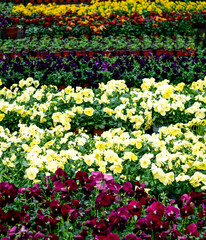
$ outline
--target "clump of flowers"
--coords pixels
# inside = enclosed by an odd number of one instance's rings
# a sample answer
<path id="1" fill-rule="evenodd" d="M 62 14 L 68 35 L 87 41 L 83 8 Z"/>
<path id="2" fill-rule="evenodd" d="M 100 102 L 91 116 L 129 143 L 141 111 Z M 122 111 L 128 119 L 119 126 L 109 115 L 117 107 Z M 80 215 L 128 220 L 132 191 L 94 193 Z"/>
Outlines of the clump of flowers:
<path id="1" fill-rule="evenodd" d="M 154 196 L 148 195 L 145 183 L 135 182 L 136 183 L 126 182 L 122 185 L 114 181 L 113 176 L 95 171 L 89 176 L 87 172 L 83 171 L 77 172 L 74 178 L 70 178 L 68 174 L 63 170 L 59 168 L 55 173 L 50 176 L 45 176 L 45 182 L 29 188 L 16 188 L 14 184 L 6 182 L 0 182 L 0 201 L 1 205 L 0 210 L 0 237 L 5 240 L 8 239 L 51 239 L 55 240 L 60 239 L 96 239 L 100 240 L 119 239 L 123 240 L 148 239 L 193 239 L 190 237 L 197 237 L 201 240 L 205 240 L 206 202 L 206 191 L 200 192 L 192 192 L 188 194 L 184 194 L 179 201 L 171 200 L 161 194 L 159 202 Z"/>

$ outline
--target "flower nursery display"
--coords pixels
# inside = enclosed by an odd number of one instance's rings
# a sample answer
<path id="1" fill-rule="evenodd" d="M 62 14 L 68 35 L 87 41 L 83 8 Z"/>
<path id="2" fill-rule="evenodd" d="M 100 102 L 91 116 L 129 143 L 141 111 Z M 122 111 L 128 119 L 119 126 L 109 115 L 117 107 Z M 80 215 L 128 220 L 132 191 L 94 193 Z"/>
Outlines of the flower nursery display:
<path id="1" fill-rule="evenodd" d="M 8 4 L 6 0 L 0 3 L 0 240 L 7 240 L 130 240 L 206 240 L 206 50 L 206 1 L 139 0 L 111 1 L 92 0 L 87 4 L 78 4 L 78 0 L 66 0 L 75 4 L 56 4 L 57 0 L 42 0 L 31 0 L 29 4 L 25 1 L 14 0 Z"/>

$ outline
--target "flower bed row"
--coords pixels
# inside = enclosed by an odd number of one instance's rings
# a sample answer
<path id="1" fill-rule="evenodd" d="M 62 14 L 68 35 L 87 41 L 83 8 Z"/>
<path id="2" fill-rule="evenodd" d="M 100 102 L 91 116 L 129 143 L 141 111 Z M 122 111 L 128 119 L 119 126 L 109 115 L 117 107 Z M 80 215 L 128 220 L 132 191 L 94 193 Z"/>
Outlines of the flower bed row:
<path id="1" fill-rule="evenodd" d="M 184 34 L 192 36 L 197 32 L 192 26 L 190 19 L 186 20 L 181 17 L 180 18 L 173 16 L 172 20 L 168 21 L 164 20 L 164 15 L 163 17 L 157 16 L 153 16 L 149 19 L 145 19 L 142 15 L 135 13 L 129 17 L 122 15 L 111 14 L 108 18 L 95 14 L 87 16 L 76 16 L 75 18 L 75 13 L 72 12 L 61 16 L 41 16 L 41 15 L 31 19 L 30 17 L 24 16 L 13 17 L 13 21 L 26 29 L 33 34 L 34 36 L 36 32 L 38 35 L 43 34 L 44 30 L 48 34 L 52 35 L 57 34 L 62 35 L 79 36 L 84 34 L 95 35 L 101 35 L 107 36 L 112 34 L 119 35 L 125 34 L 130 35 L 136 35 L 151 34 L 149 35 L 158 34 L 162 34 L 170 37 L 174 35 L 180 34 Z M 5 25 L 7 27 L 9 26 L 7 22 L 3 16 L 0 20 L 2 27 Z"/>
<path id="2" fill-rule="evenodd" d="M 43 30 L 52 35 L 57 34 L 78 36 L 84 34 L 94 35 L 101 34 L 105 36 L 112 34 L 118 35 L 121 34 L 131 34 L 137 36 L 143 34 L 162 34 L 170 37 L 177 34 L 184 34 L 193 36 L 196 31 L 192 25 L 195 23 L 203 23 L 203 28 L 206 16 L 204 9 L 200 14 L 196 12 L 192 13 L 184 11 L 183 13 L 172 11 L 168 12 L 164 11 L 160 13 L 152 11 L 147 15 L 135 12 L 134 8 L 129 14 L 124 14 L 118 9 L 119 13 L 112 13 L 108 14 L 108 10 L 106 15 L 99 12 L 98 11 L 92 14 L 83 14 L 83 10 L 80 10 L 81 14 L 77 16 L 78 14 L 73 6 L 69 8 L 66 7 L 67 11 L 64 11 L 64 6 L 60 7 L 62 13 L 55 17 L 55 6 L 45 6 L 46 15 L 42 14 L 43 8 L 34 7 L 34 13 L 28 13 L 32 8 L 31 4 L 27 5 L 28 10 L 21 9 L 19 10 L 15 10 L 15 6 L 13 11 L 14 16 L 5 17 L 4 14 L 0 19 L 0 26 L 3 27 L 15 26 L 16 24 L 27 29 L 31 32 L 40 34 Z M 48 16 L 49 8 L 54 9 L 54 13 Z"/>
<path id="3" fill-rule="evenodd" d="M 156 3 L 146 0 L 137 2 L 134 0 L 130 0 L 128 1 L 114 2 L 110 1 L 102 2 L 96 1 L 92 1 L 92 5 L 82 5 L 78 6 L 72 5 L 73 6 L 65 5 L 60 6 L 53 4 L 36 6 L 32 6 L 32 4 L 28 4 L 26 7 L 22 5 L 14 7 L 12 13 L 14 14 L 18 14 L 22 13 L 29 16 L 41 13 L 41 12 L 47 15 L 58 15 L 62 12 L 64 14 L 70 10 L 75 11 L 80 15 L 88 15 L 96 13 L 102 16 L 107 16 L 111 14 L 123 15 L 121 14 L 129 15 L 133 12 L 137 12 L 139 14 L 144 14 L 145 16 L 149 16 L 151 12 L 154 13 L 160 14 L 164 12 L 171 12 L 179 14 L 183 14 L 183 18 L 189 16 L 185 13 L 189 12 L 195 20 L 195 22 L 201 22 L 204 18 L 206 7 L 206 1 L 196 2 L 195 3 L 190 1 L 186 3 L 178 1 L 173 2 L 163 1 Z"/>
<path id="4" fill-rule="evenodd" d="M 40 85 L 51 84 L 58 86 L 65 85 L 61 87 L 72 85 L 73 87 L 78 86 L 85 86 L 98 87 L 98 84 L 102 82 L 106 83 L 112 79 L 124 79 L 128 87 L 134 86 L 140 88 L 143 78 L 149 78 L 154 77 L 157 81 L 161 81 L 165 79 L 171 79 L 171 83 L 176 84 L 183 82 L 187 84 L 202 78 L 203 79 L 206 74 L 206 68 L 205 64 L 206 60 L 204 51 L 198 51 L 195 56 L 189 57 L 185 56 L 177 58 L 169 55 L 152 57 L 148 58 L 139 56 L 130 55 L 126 51 L 125 54 L 110 53 L 114 57 L 110 58 L 104 57 L 100 55 L 91 58 L 86 56 L 75 56 L 70 53 L 66 58 L 60 58 L 50 54 L 46 56 L 46 59 L 36 58 L 32 58 L 27 55 L 22 58 L 12 59 L 6 59 L 0 60 L 0 79 L 2 79 L 3 85 L 8 87 L 22 79 L 25 79 L 31 76 L 35 79 L 39 80 Z"/>
<path id="5" fill-rule="evenodd" d="M 73 88 L 70 86 L 59 92 L 55 86 L 43 86 L 38 90 L 39 82 L 29 78 L 26 81 L 22 80 L 18 84 L 14 84 L 10 89 L 2 88 L 1 93 L 1 102 L 0 111 L 2 112 L 1 119 L 1 124 L 13 131 L 18 130 L 18 124 L 35 124 L 40 127 L 47 128 L 59 125 L 65 127 L 69 130 L 78 127 L 86 127 L 89 131 L 90 127 L 101 128 L 123 127 L 127 130 L 149 129 L 153 123 L 166 126 L 181 122 L 188 122 L 195 118 L 201 119 L 205 118 L 206 107 L 205 96 L 206 80 L 199 80 L 191 85 L 186 85 L 182 82 L 176 86 L 171 85 L 167 79 L 156 84 L 155 79 L 144 79 L 140 89 L 135 88 L 130 91 L 127 87 L 124 80 L 114 80 L 110 81 L 106 84 L 101 83 L 97 89 L 86 89 L 79 87 Z M 34 87 L 29 87 L 34 84 Z"/>
<path id="6" fill-rule="evenodd" d="M 190 86 L 186 86 L 182 83 L 173 88 L 167 81 L 156 83 L 151 79 L 144 79 L 142 86 L 142 91 L 135 89 L 129 92 L 123 81 L 110 81 L 107 85 L 101 84 L 98 90 L 76 88 L 76 92 L 70 86 L 60 92 L 53 87 L 42 87 L 37 90 L 38 82 L 30 78 L 25 81 L 21 80 L 18 87 L 13 86 L 11 90 L 4 88 L 1 91 L 0 113 L 1 127 L 1 177 L 4 181 L 9 179 L 15 183 L 21 178 L 21 184 L 27 184 L 28 180 L 22 179 L 22 175 L 31 180 L 39 179 L 41 173 L 54 172 L 58 167 L 65 168 L 73 174 L 80 168 L 85 170 L 94 169 L 105 173 L 111 172 L 119 178 L 121 174 L 123 179 L 133 180 L 138 176 L 156 193 L 163 191 L 167 193 L 179 194 L 193 187 L 205 189 L 206 180 L 205 169 L 205 121 L 199 119 L 205 119 L 206 81 L 195 82 Z M 104 132 L 101 136 L 93 138 L 83 132 L 76 136 L 72 131 L 75 127 L 88 129 L 97 128 L 105 129 L 105 126 L 116 129 Z M 144 134 L 140 129 L 149 129 L 153 123 L 165 125 L 177 122 L 177 126 L 162 127 L 159 135 Z M 188 121 L 191 119 L 196 119 L 191 123 L 185 125 L 179 123 Z M 123 131 L 120 127 L 125 128 L 128 132 Z"/>
<path id="7" fill-rule="evenodd" d="M 38 39 L 37 37 L 32 38 L 32 40 L 28 38 L 13 40 L 12 39 L 6 40 L 0 40 L 0 53 L 10 53 L 12 52 L 17 53 L 21 51 L 34 51 L 38 52 L 42 51 L 57 52 L 81 50 L 86 52 L 87 51 L 97 51 L 126 50 L 140 52 L 140 50 L 161 50 L 170 51 L 174 53 L 174 50 L 182 50 L 182 55 L 188 52 L 187 49 L 192 49 L 196 46 L 194 37 L 184 37 L 177 35 L 175 40 L 170 38 L 158 37 L 152 38 L 146 35 L 143 35 L 143 40 L 141 40 L 135 36 L 131 36 L 128 40 L 125 36 L 120 36 L 116 37 L 112 36 L 106 37 L 98 36 L 93 36 L 91 40 L 89 40 L 84 36 L 79 39 L 74 37 L 72 38 L 61 39 L 57 38 L 50 39 L 47 35 L 42 38 Z"/>
<path id="8" fill-rule="evenodd" d="M 84 171 L 78 171 L 73 178 L 60 168 L 51 177 L 47 176 L 45 180 L 45 184 L 36 184 L 32 187 L 26 188 L 17 188 L 13 183 L 3 182 L 0 183 L 0 200 L 1 204 L 0 213 L 0 227 L 2 240 L 17 239 L 41 239 L 45 240 L 71 239 L 118 240 L 159 239 L 182 239 L 180 240 L 195 238 L 201 240 L 205 240 L 206 209 L 205 205 L 206 197 L 206 191 L 200 192 L 192 192 L 182 195 L 180 200 L 176 202 L 170 200 L 162 194 L 159 200 L 147 194 L 145 184 L 127 182 L 121 185 L 113 180 L 112 176 L 98 172 L 92 172 L 90 176 Z"/>

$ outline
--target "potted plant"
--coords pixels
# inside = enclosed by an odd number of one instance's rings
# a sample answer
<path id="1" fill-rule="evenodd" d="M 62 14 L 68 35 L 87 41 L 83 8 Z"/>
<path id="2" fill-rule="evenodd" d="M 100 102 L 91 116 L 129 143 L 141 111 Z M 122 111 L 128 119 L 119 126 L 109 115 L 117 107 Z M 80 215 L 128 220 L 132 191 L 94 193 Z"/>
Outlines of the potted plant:
<path id="1" fill-rule="evenodd" d="M 174 45 L 176 54 L 177 58 L 178 57 L 182 56 L 184 54 L 184 50 L 186 46 L 185 47 L 186 41 L 183 37 L 184 36 L 178 35 L 176 37 L 176 41 Z"/>
<path id="2" fill-rule="evenodd" d="M 174 40 L 172 38 L 168 37 L 166 37 L 166 39 L 164 43 L 164 48 L 166 49 L 166 53 L 170 53 L 168 54 L 172 55 L 174 54 Z"/>
<path id="3" fill-rule="evenodd" d="M 11 57 L 16 58 L 16 57 L 20 57 L 21 55 L 21 51 L 23 50 L 26 43 L 26 40 L 24 39 L 16 39 L 14 46 L 13 51 L 11 54 Z"/>
<path id="4" fill-rule="evenodd" d="M 28 37 L 25 42 L 26 42 L 24 49 L 23 54 L 29 54 L 27 53 L 32 51 L 33 53 L 36 49 L 38 45 L 38 40 L 36 36 L 35 38 L 33 38 L 31 42 Z"/>
<path id="5" fill-rule="evenodd" d="M 2 48 L 1 48 L 3 45 L 3 41 L 4 40 L 0 39 L 0 59 L 3 59 L 4 54 Z"/>
<path id="6" fill-rule="evenodd" d="M 17 35 L 18 29 L 16 26 L 16 23 L 14 19 L 8 17 L 4 17 L 3 15 L 1 16 L 0 17 L 0 22 L 1 34 L 1 38 L 8 39 L 8 38 L 15 39 L 16 39 Z"/>
<path id="7" fill-rule="evenodd" d="M 49 48 L 51 46 L 51 42 L 50 38 L 46 37 L 43 37 L 40 41 L 40 43 L 37 47 L 36 49 L 37 53 L 37 57 L 45 58 Z"/>
<path id="8" fill-rule="evenodd" d="M 94 35 L 93 37 L 92 35 L 92 40 L 90 42 L 88 54 L 91 58 L 94 54 L 100 53 L 101 46 L 99 37 Z"/>
<path id="9" fill-rule="evenodd" d="M 128 46 L 128 43 L 125 37 L 126 36 L 121 35 L 119 36 L 117 36 L 115 40 L 115 44 L 114 47 L 116 51 L 117 49 L 117 52 L 123 53 L 123 50 L 127 50 Z"/>
<path id="10" fill-rule="evenodd" d="M 61 51 L 63 48 L 63 41 L 61 39 L 57 38 L 55 38 L 51 44 L 51 48 L 52 54 L 53 52 L 55 56 L 61 56 Z"/>
<path id="11" fill-rule="evenodd" d="M 140 55 L 140 48 L 141 44 L 140 39 L 134 36 L 131 36 L 131 44 L 129 46 L 130 50 L 135 54 L 133 55 Z"/>
<path id="12" fill-rule="evenodd" d="M 143 37 L 142 44 L 142 48 L 143 56 L 151 56 L 149 55 L 153 54 L 152 43 L 153 43 L 151 38 L 147 35 L 144 35 Z"/>
<path id="13" fill-rule="evenodd" d="M 63 45 L 63 55 L 64 57 L 68 55 L 69 53 L 70 52 L 76 48 L 77 39 L 73 37 L 68 37 L 70 38 L 65 39 Z"/>
<path id="14" fill-rule="evenodd" d="M 83 55 L 85 56 L 86 54 L 86 49 L 89 47 L 90 43 L 88 39 L 89 38 L 87 38 L 83 35 L 82 35 L 79 40 L 77 46 L 78 46 L 76 50 L 76 52 L 75 50 L 77 56 L 82 54 Z"/>
<path id="15" fill-rule="evenodd" d="M 9 55 L 12 51 L 14 46 L 13 41 L 14 40 L 9 39 L 7 40 L 5 40 L 3 44 L 0 48 L 1 51 L 5 54 Z"/>
<path id="16" fill-rule="evenodd" d="M 105 37 L 102 39 L 102 43 L 104 47 L 103 46 L 104 50 L 104 55 L 108 57 L 109 57 L 112 51 L 113 49 L 114 51 L 115 38 L 112 36 L 108 36 L 110 37 Z"/>
<path id="17" fill-rule="evenodd" d="M 195 53 L 195 41 L 194 37 L 190 37 L 189 35 L 186 45 L 187 54 L 190 55 L 194 55 Z"/>
<path id="18" fill-rule="evenodd" d="M 159 37 L 155 37 L 154 46 L 156 50 L 156 55 L 158 55 L 158 56 L 162 54 L 164 54 L 164 49 L 163 51 L 164 44 L 163 37 L 161 36 Z"/>

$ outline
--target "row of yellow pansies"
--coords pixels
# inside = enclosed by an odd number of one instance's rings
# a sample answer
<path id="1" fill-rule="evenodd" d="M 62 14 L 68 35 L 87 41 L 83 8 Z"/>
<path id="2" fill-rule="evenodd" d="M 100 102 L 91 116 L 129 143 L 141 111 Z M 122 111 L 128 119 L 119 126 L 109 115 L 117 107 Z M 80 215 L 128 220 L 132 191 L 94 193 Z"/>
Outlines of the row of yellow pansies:
<path id="1" fill-rule="evenodd" d="M 93 1 L 91 5 L 85 5 L 81 4 L 80 6 L 72 5 L 61 5 L 51 4 L 45 5 L 41 4 L 40 6 L 32 6 L 32 4 L 29 4 L 25 7 L 24 5 L 14 6 L 13 9 L 13 13 L 22 13 L 29 16 L 33 14 L 42 13 L 46 15 L 56 15 L 65 14 L 69 10 L 71 10 L 78 13 L 78 15 L 88 15 L 92 14 L 97 13 L 103 16 L 106 16 L 115 13 L 120 14 L 124 12 L 130 15 L 131 13 L 136 11 L 137 13 L 142 14 L 148 12 L 154 11 L 160 14 L 164 11 L 197 11 L 206 10 L 206 1 L 189 2 L 185 2 L 164 0 L 156 0 L 156 2 L 151 2 L 147 0 L 138 0 L 140 1 L 132 0 L 128 0 L 124 1 L 119 1 L 121 2 L 111 1 L 101 2 L 97 1 Z"/>
<path id="2" fill-rule="evenodd" d="M 175 192 L 178 194 L 192 190 L 192 187 L 197 188 L 206 189 L 206 148 L 205 144 L 206 138 L 206 122 L 203 120 L 197 124 L 199 131 L 195 128 L 182 124 L 178 124 L 174 126 L 162 127 L 159 134 L 145 134 L 141 131 L 126 132 L 119 128 L 104 132 L 102 136 L 93 139 L 85 133 L 75 134 L 66 130 L 61 126 L 57 126 L 51 130 L 47 129 L 41 129 L 34 125 L 26 126 L 21 123 L 19 132 L 11 133 L 1 125 L 0 130 L 1 139 L 0 148 L 0 154 L 1 158 L 0 165 L 2 176 L 0 181 L 4 181 L 8 175 L 12 182 L 16 183 L 21 179 L 22 186 L 26 184 L 25 178 L 37 182 L 42 178 L 42 174 L 49 175 L 58 168 L 66 169 L 70 174 L 70 176 L 79 170 L 91 171 L 98 170 L 104 173 L 112 173 L 115 179 L 119 178 L 125 181 L 134 181 L 135 179 L 143 181 L 154 191 Z"/>
<path id="3" fill-rule="evenodd" d="M 37 88 L 39 83 L 30 78 L 25 81 L 21 80 L 18 85 L 14 84 L 11 89 L 4 88 L 0 90 L 0 120 L 5 127 L 8 126 L 11 130 L 16 130 L 18 123 L 34 124 L 40 127 L 47 128 L 59 125 L 63 126 L 66 130 L 70 130 L 76 127 L 84 127 L 88 129 L 94 128 L 117 127 L 123 127 L 127 130 L 137 130 L 141 128 L 148 129 L 155 123 L 157 125 L 168 125 L 174 123 L 184 122 L 185 123 L 195 118 L 204 119 L 206 114 L 206 80 L 200 80 L 188 86 L 183 83 L 181 83 L 176 86 L 169 84 L 169 80 L 165 80 L 161 82 L 155 82 L 155 79 L 144 79 L 140 89 L 136 88 L 129 91 L 123 79 L 120 81 L 112 80 L 105 84 L 101 83 L 98 89 L 86 89 L 79 87 L 75 89 L 69 86 L 66 89 L 59 92 L 55 86 L 44 86 L 39 89 Z M 17 125 L 11 125 L 14 121 Z"/>

